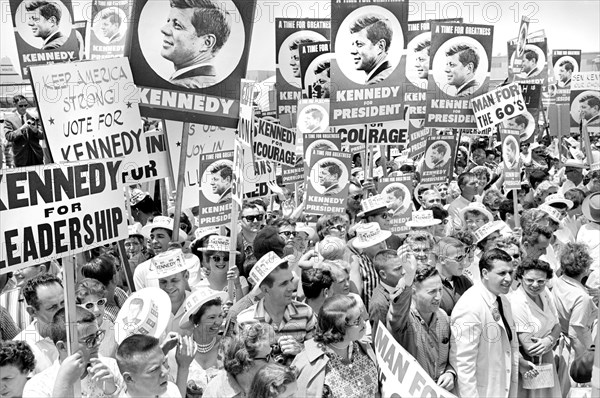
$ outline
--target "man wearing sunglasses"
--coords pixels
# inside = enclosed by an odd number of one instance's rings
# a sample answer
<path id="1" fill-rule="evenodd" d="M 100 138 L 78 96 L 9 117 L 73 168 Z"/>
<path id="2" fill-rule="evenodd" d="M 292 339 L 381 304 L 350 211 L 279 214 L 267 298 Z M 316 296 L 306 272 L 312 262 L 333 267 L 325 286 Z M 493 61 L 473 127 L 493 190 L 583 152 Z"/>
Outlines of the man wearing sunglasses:
<path id="1" fill-rule="evenodd" d="M 99 330 L 95 316 L 84 308 L 76 307 L 77 336 L 78 340 L 72 355 L 68 354 L 68 341 L 65 309 L 59 310 L 54 316 L 52 324 L 50 325 L 51 337 L 60 355 L 51 367 L 36 375 L 27 382 L 23 391 L 23 398 L 56 397 L 63 397 L 72 396 L 73 385 L 77 382 L 81 381 L 81 397 L 101 397 L 114 395 L 123 388 L 124 383 L 115 360 L 111 358 L 98 358 L 98 349 L 105 333 Z"/>
<path id="2" fill-rule="evenodd" d="M 43 139 L 43 133 L 39 124 L 39 116 L 35 117 L 37 112 L 28 112 L 29 104 L 26 98 L 20 94 L 13 97 L 13 101 L 16 111 L 6 114 L 4 125 L 4 131 L 5 137 L 8 142 L 7 148 L 9 145 L 14 156 L 6 159 L 7 166 L 12 166 L 19 167 L 43 164 L 43 151 L 40 144 L 40 140 Z"/>
<path id="3" fill-rule="evenodd" d="M 465 291 L 470 288 L 473 284 L 463 273 L 468 258 L 466 247 L 462 242 L 455 238 L 451 237 L 444 237 L 438 243 L 434 249 L 438 260 L 436 266 L 442 279 L 442 284 L 443 288 L 440 303 L 440 308 L 450 315 L 455 304 Z"/>
<path id="4" fill-rule="evenodd" d="M 253 203 L 244 203 L 241 210 L 240 219 L 241 230 L 238 236 L 238 242 L 242 242 L 245 257 L 244 264 L 244 269 L 249 268 L 257 261 L 256 257 L 254 254 L 253 244 L 257 234 L 264 226 L 266 222 L 265 213 L 261 207 Z"/>

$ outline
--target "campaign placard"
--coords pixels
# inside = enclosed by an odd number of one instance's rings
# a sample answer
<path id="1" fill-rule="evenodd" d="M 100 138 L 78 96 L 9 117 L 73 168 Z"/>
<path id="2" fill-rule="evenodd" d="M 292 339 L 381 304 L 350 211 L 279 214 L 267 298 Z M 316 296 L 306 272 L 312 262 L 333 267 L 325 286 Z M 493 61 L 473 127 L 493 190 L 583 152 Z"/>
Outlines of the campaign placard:
<path id="1" fill-rule="evenodd" d="M 327 150 L 332 151 L 338 151 L 342 150 L 342 145 L 340 133 L 336 131 L 332 132 L 314 133 L 309 133 L 304 136 L 303 145 L 303 154 L 306 178 L 309 178 L 309 174 L 312 154 L 314 150 L 319 150 L 323 151 Z"/>
<path id="2" fill-rule="evenodd" d="M 523 114 L 527 111 L 521 90 L 520 85 L 515 82 L 488 92 L 471 100 L 471 104 L 476 118 L 478 128 L 480 133 L 488 135 L 494 133 L 496 125 L 510 118 Z"/>
<path id="3" fill-rule="evenodd" d="M 237 124 L 240 92 L 240 81 L 246 74 L 247 64 L 256 0 L 212 0 L 185 3 L 185 8 L 176 8 L 167 0 L 138 0 L 135 5 L 131 20 L 131 41 L 126 49 L 126 54 L 132 61 L 135 83 L 140 91 L 142 115 L 180 121 L 235 128 Z"/>
<path id="4" fill-rule="evenodd" d="M 168 149 L 166 136 L 162 128 L 158 129 L 152 129 L 144 132 L 145 141 L 149 159 L 149 164 L 133 169 L 127 171 L 132 174 L 131 180 L 139 181 L 152 181 L 170 177 L 171 174 Z"/>
<path id="5" fill-rule="evenodd" d="M 55 162 L 124 157 L 123 168 L 127 182 L 135 181 L 128 171 L 148 164 L 149 159 L 143 135 L 142 123 L 138 106 L 139 95 L 133 83 L 132 73 L 126 58 L 116 59 L 37 66 L 30 68 L 30 77 L 47 140 Z"/>
<path id="6" fill-rule="evenodd" d="M 357 144 L 366 144 L 364 143 L 379 145 L 396 145 L 400 146 L 404 149 L 406 147 L 408 135 L 408 120 L 398 120 L 392 121 L 376 123 L 344 126 L 339 126 L 336 130 L 341 136 L 342 143 Z"/>
<path id="7" fill-rule="evenodd" d="M 428 81 L 430 61 L 431 31 L 431 24 L 432 20 L 423 20 L 421 21 L 409 21 L 407 26 L 406 75 L 407 82 L 404 96 L 405 104 L 409 109 L 411 116 L 418 119 L 424 119 L 426 111 L 426 93 L 428 86 Z M 463 23 L 462 17 L 454 19 L 434 20 L 438 22 L 448 22 Z"/>
<path id="8" fill-rule="evenodd" d="M 345 203 L 348 193 L 348 187 L 350 174 L 351 154 L 347 152 L 331 151 L 313 150 L 311 157 L 311 161 L 308 182 L 307 200 L 305 210 L 306 214 L 315 214 L 319 215 L 341 213 L 345 213 Z"/>
<path id="9" fill-rule="evenodd" d="M 81 21 L 77 21 L 73 22 L 73 29 L 75 33 L 79 46 L 79 51 L 78 60 L 83 60 L 89 58 L 86 54 L 87 54 L 85 45 L 86 41 L 86 36 L 88 21 L 85 20 Z"/>
<path id="10" fill-rule="evenodd" d="M 330 41 L 331 19 L 305 18 L 301 19 L 295 18 L 275 18 L 276 57 L 277 113 L 278 117 L 284 114 L 293 115 L 297 114 L 297 101 L 302 98 L 302 86 L 300 56 L 300 45 L 305 44 Z"/>
<path id="11" fill-rule="evenodd" d="M 256 118 L 253 131 L 254 135 L 252 139 L 253 151 L 255 157 L 260 158 L 267 159 L 277 163 L 286 164 L 294 167 L 296 163 L 296 146 L 297 134 L 294 130 L 286 128 L 278 124 L 268 121 L 264 119 Z"/>
<path id="12" fill-rule="evenodd" d="M 471 99 L 487 92 L 490 78 L 493 35 L 494 27 L 486 25 L 464 24 L 455 24 L 443 22 L 432 22 L 431 27 L 432 35 L 430 53 L 431 53 L 427 96 L 427 115 L 425 121 L 425 127 L 432 127 L 475 128 L 477 124 L 470 103 Z"/>
<path id="13" fill-rule="evenodd" d="M 302 183 L 304 180 L 305 172 L 305 168 L 303 163 L 297 165 L 297 167 L 283 166 L 282 169 L 282 183 L 285 185 L 289 184 Z"/>
<path id="14" fill-rule="evenodd" d="M 54 259 L 74 255 L 95 247 L 125 239 L 128 235 L 121 167 L 123 160 L 109 159 L 62 163 L 11 169 L 0 169 L 0 237 L 0 274 L 6 273 Z"/>
<path id="15" fill-rule="evenodd" d="M 134 3 L 130 0 L 93 0 L 92 3 L 90 47 L 91 45 L 90 59 L 103 59 L 121 57 L 125 54 L 126 39 L 129 34 L 129 26 L 131 26 L 131 8 Z"/>
<path id="16" fill-rule="evenodd" d="M 331 57 L 329 40 L 322 42 L 317 42 L 300 44 L 299 49 L 302 91 L 302 98 L 323 99 L 330 98 L 331 77 L 330 70 Z"/>
<path id="17" fill-rule="evenodd" d="M 570 93 L 572 77 L 572 73 L 580 72 L 581 68 L 581 50 L 553 50 L 552 55 L 552 62 L 556 85 L 556 94 L 554 98 L 557 105 L 570 104 Z"/>
<path id="18" fill-rule="evenodd" d="M 540 112 L 541 102 L 542 86 L 533 84 L 520 84 L 521 88 L 521 92 L 527 111 L 519 115 L 507 119 L 503 121 L 502 125 L 506 128 L 518 130 L 520 134 L 520 143 L 532 143 L 539 137 L 540 129 L 538 122 Z"/>
<path id="19" fill-rule="evenodd" d="M 444 183 L 448 183 L 452 176 L 453 168 L 453 160 L 455 156 L 455 151 L 457 146 L 456 137 L 445 135 L 438 135 L 434 136 L 429 136 L 427 140 L 421 177 L 421 184 L 428 185 Z"/>
<path id="20" fill-rule="evenodd" d="M 64 63 L 79 59 L 80 49 L 80 44 L 73 25 L 73 12 L 71 0 L 54 0 L 50 2 L 46 2 L 27 0 L 9 0 L 10 7 L 22 77 L 29 77 L 29 67 L 37 65 Z"/>
<path id="21" fill-rule="evenodd" d="M 587 130 L 589 134 L 600 134 L 600 72 L 577 72 L 572 75 L 570 103 L 571 129 L 571 133 L 579 133 L 579 128 L 580 124 L 587 126 Z"/>
<path id="22" fill-rule="evenodd" d="M 502 151 L 502 156 L 504 179 L 504 187 L 506 191 L 513 189 L 521 189 L 520 164 L 520 133 L 518 130 L 503 128 L 501 129 Z"/>
<path id="23" fill-rule="evenodd" d="M 302 99 L 298 101 L 296 130 L 303 136 L 310 133 L 317 133 L 328 132 L 330 123 L 329 114 L 330 104 L 329 99 Z"/>
<path id="24" fill-rule="evenodd" d="M 508 42 L 509 76 L 512 76 L 513 81 L 525 84 L 539 84 L 545 86 L 548 84 L 547 40 L 544 33 L 533 37 L 531 36 L 526 39 L 525 45 L 521 56 L 518 55 L 517 47 L 519 46 L 519 39 L 514 39 Z M 510 66 L 515 64 L 517 56 L 521 59 L 519 72 L 514 74 Z"/>
<path id="25" fill-rule="evenodd" d="M 399 344 L 381 321 L 376 329 L 374 340 L 374 348 L 377 360 L 379 377 L 382 383 L 381 392 L 381 397 L 413 397 L 432 396 L 443 398 L 456 398 L 456 396 L 440 387 L 437 384 L 419 364 L 415 358 Z"/>
<path id="26" fill-rule="evenodd" d="M 331 97 L 335 99 L 332 103 L 332 115 L 331 124 L 337 126 L 390 121 L 403 119 L 404 109 L 405 53 L 408 13 L 408 1 L 371 1 L 361 0 L 352 2 L 333 0 L 331 9 L 332 27 L 332 50 L 334 54 L 331 63 L 332 84 Z"/>
<path id="27" fill-rule="evenodd" d="M 431 135 L 431 129 L 424 127 L 424 119 L 413 119 L 411 115 L 409 118 L 408 131 L 408 139 L 409 157 L 414 159 L 424 154 L 425 150 L 426 143 L 427 137 Z"/>
<path id="28" fill-rule="evenodd" d="M 233 177 L 233 171 L 234 167 L 233 160 L 234 155 L 233 151 L 224 151 L 222 152 L 208 153 L 200 155 L 200 161 L 199 170 L 200 174 L 199 207 L 199 212 L 198 219 L 199 225 L 206 226 L 218 226 L 230 224 L 231 216 Z"/>
<path id="29" fill-rule="evenodd" d="M 235 129 L 229 128 L 198 124 L 190 124 L 187 130 L 188 138 L 188 146 L 185 154 L 186 158 L 185 164 L 182 208 L 191 208 L 198 205 L 198 191 L 200 187 L 202 175 L 199 168 L 200 160 L 201 155 L 210 153 L 234 151 Z M 173 176 L 179 176 L 179 164 L 181 153 L 181 143 L 184 131 L 184 127 L 182 122 L 167 120 L 165 122 L 167 138 Z"/>
<path id="30" fill-rule="evenodd" d="M 406 226 L 406 222 L 411 220 L 413 207 L 412 196 L 413 188 L 411 175 L 403 175 L 401 176 L 380 178 L 378 182 L 378 186 L 380 193 L 386 196 L 393 216 L 389 219 L 391 226 L 390 232 L 394 233 L 406 233 L 411 229 Z"/>
<path id="31" fill-rule="evenodd" d="M 509 76 L 520 73 L 522 65 L 522 60 L 525 50 L 525 46 L 528 35 L 530 19 L 523 15 L 519 27 L 519 33 L 517 38 L 508 41 L 507 44 L 509 53 L 514 50 L 516 56 L 512 57 L 509 57 Z"/>

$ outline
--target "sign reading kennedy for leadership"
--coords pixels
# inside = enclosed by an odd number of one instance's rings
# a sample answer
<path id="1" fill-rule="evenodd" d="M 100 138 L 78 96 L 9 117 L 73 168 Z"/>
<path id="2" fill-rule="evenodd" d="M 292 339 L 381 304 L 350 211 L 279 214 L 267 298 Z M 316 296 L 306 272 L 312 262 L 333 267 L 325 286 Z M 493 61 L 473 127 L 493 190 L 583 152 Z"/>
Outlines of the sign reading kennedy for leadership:
<path id="1" fill-rule="evenodd" d="M 138 0 L 132 19 L 132 37 L 130 49 L 126 52 L 131 60 L 136 84 L 141 90 L 142 115 L 188 122 L 237 127 L 240 79 L 245 76 L 256 0 Z"/>
<path id="2" fill-rule="evenodd" d="M 93 0 L 92 5 L 92 33 L 90 38 L 91 50 L 91 59 L 104 59 L 124 56 L 126 38 L 128 34 L 128 28 L 131 24 L 130 18 L 131 14 L 131 7 L 133 3 L 129 0 Z"/>
<path id="3" fill-rule="evenodd" d="M 123 172 L 149 164 L 149 160 L 138 106 L 139 95 L 132 81 L 132 74 L 126 58 L 116 58 L 104 60 L 37 66 L 30 68 L 30 76 L 50 149 L 56 162 L 86 160 L 91 159 L 124 157 Z M 128 174 L 127 181 L 133 181 L 132 175 Z"/>
<path id="4" fill-rule="evenodd" d="M 70 0 L 9 0 L 22 76 L 27 77 L 29 73 L 28 68 L 31 66 L 52 63 L 61 63 L 79 59 L 80 49 L 80 43 L 73 28 L 72 6 Z"/>
<path id="5" fill-rule="evenodd" d="M 432 22 L 431 28 L 432 32 L 431 53 L 428 90 L 427 95 L 427 113 L 425 121 L 425 127 L 435 127 L 472 128 L 476 127 L 476 121 L 470 106 L 470 99 L 487 92 L 490 77 L 493 34 L 493 26 L 481 25 L 444 23 Z"/>
<path id="6" fill-rule="evenodd" d="M 343 213 L 345 210 L 345 201 L 347 197 L 351 163 L 351 154 L 347 152 L 331 151 L 313 150 L 311 157 L 311 161 L 308 182 L 307 200 L 305 211 L 308 214 L 315 214 L 320 215 L 338 213 Z"/>
<path id="7" fill-rule="evenodd" d="M 589 133 L 596 134 L 600 133 L 600 72 L 580 72 L 573 74 L 571 85 L 571 104 L 570 108 L 571 120 L 571 133 L 579 133 L 579 125 L 582 124 L 586 126 Z"/>
<path id="8" fill-rule="evenodd" d="M 483 134 L 491 134 L 495 126 L 507 119 L 525 113 L 527 110 L 519 84 L 515 83 L 511 83 L 510 85 L 502 86 L 495 90 L 486 93 L 478 97 L 473 98 L 471 103 L 476 119 L 479 132 Z"/>
<path id="9" fill-rule="evenodd" d="M 276 57 L 277 110 L 277 115 L 288 114 L 296 114 L 297 101 L 302 98 L 302 89 L 300 55 L 300 45 L 328 41 L 330 37 L 331 20 L 327 19 L 276 18 L 275 23 Z"/>
<path id="10" fill-rule="evenodd" d="M 406 34 L 408 14 L 408 1 L 393 1 L 377 2 L 362 0 L 351 2 L 340 0 L 333 0 L 331 13 L 332 19 L 332 51 L 334 55 L 331 61 L 331 73 L 333 84 L 331 88 L 332 108 L 332 119 L 331 124 L 336 126 L 395 120 L 402 119 L 404 112 L 404 86 L 405 58 L 403 54 L 406 44 Z"/>
<path id="11" fill-rule="evenodd" d="M 428 136 L 425 152 L 421 183 L 429 185 L 433 184 L 446 183 L 452 178 L 453 166 L 452 161 L 454 158 L 454 151 L 457 146 L 456 137 L 446 135 Z"/>
<path id="12" fill-rule="evenodd" d="M 0 274 L 6 273 L 54 259 L 73 255 L 95 247 L 127 238 L 127 218 L 124 207 L 121 160 L 90 160 L 79 162 L 73 162 L 32 167 L 0 170 L 0 242 Z"/>
<path id="13" fill-rule="evenodd" d="M 286 164 L 290 166 L 295 166 L 296 162 L 296 140 L 297 134 L 294 130 L 286 128 L 278 124 L 270 122 L 264 119 L 256 118 L 256 122 L 253 131 L 254 135 L 252 140 L 253 144 L 253 152 L 255 156 L 273 161 L 277 163 Z"/>

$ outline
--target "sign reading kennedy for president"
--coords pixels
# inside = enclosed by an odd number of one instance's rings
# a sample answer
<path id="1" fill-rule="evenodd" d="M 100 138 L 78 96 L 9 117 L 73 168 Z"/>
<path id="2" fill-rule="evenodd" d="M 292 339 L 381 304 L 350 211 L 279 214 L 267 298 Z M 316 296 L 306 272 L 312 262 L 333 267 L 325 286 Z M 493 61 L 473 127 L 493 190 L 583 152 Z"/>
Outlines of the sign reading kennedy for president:
<path id="1" fill-rule="evenodd" d="M 390 231 L 394 233 L 407 233 L 410 229 L 405 223 L 411 219 L 412 211 L 412 194 L 413 188 L 411 175 L 403 175 L 394 177 L 380 178 L 378 185 L 379 190 L 387 199 L 392 213 L 389 221 L 391 225 Z"/>
<path id="2" fill-rule="evenodd" d="M 80 49 L 80 43 L 73 28 L 73 21 L 71 0 L 10 0 L 10 6 L 21 70 L 21 75 L 26 78 L 29 74 L 29 67 L 35 65 L 67 62 L 79 59 Z"/>
<path id="3" fill-rule="evenodd" d="M 302 89 L 300 55 L 300 45 L 328 41 L 330 37 L 331 20 L 327 19 L 276 18 L 275 22 L 276 58 L 277 109 L 278 116 L 284 114 L 296 114 L 297 101 L 302 98 Z"/>
<path id="4" fill-rule="evenodd" d="M 555 75 L 556 87 L 557 85 L 555 100 L 556 104 L 570 104 L 570 93 L 572 77 L 573 73 L 579 72 L 581 69 L 581 50 L 553 50 L 552 57 L 553 70 Z"/>
<path id="5" fill-rule="evenodd" d="M 130 49 L 126 53 L 130 57 L 136 85 L 140 88 L 142 115 L 191 122 L 236 127 L 237 123 L 240 92 L 240 79 L 245 76 L 256 0 L 139 0 L 136 5 L 132 20 L 132 37 Z"/>
<path id="6" fill-rule="evenodd" d="M 520 134 L 518 130 L 503 128 L 501 129 L 502 149 L 503 170 L 504 176 L 504 186 L 505 190 L 517 189 L 521 189 L 520 166 Z"/>
<path id="7" fill-rule="evenodd" d="M 390 121 L 402 119 L 404 114 L 404 86 L 405 58 L 403 54 L 406 44 L 406 34 L 408 14 L 408 1 L 393 1 L 377 2 L 362 0 L 351 2 L 335 0 L 332 3 L 332 51 L 334 55 L 331 61 L 331 73 L 333 84 L 331 88 L 332 108 L 332 117 L 331 124 L 337 126 L 365 123 Z"/>
<path id="8" fill-rule="evenodd" d="M 453 168 L 454 151 L 457 146 L 456 137 L 446 135 L 428 136 L 425 152 L 421 183 L 429 185 L 443 183 L 448 183 L 452 176 Z"/>
<path id="9" fill-rule="evenodd" d="M 319 215 L 341 213 L 345 212 L 345 202 L 347 197 L 351 163 L 351 154 L 347 152 L 314 150 L 311 155 L 311 160 L 308 181 L 307 201 L 305 211 L 308 214 L 315 214 Z"/>
<path id="10" fill-rule="evenodd" d="M 129 0 L 93 0 L 92 5 L 92 33 L 90 37 L 91 51 L 90 59 L 103 59 L 123 56 L 125 51 L 126 38 L 128 34 L 128 29 L 131 24 L 130 18 L 131 14 L 131 7 L 133 3 Z"/>
<path id="11" fill-rule="evenodd" d="M 231 210 L 234 181 L 233 171 L 234 167 L 233 159 L 234 155 L 234 151 L 227 151 L 223 152 L 209 153 L 200 155 L 200 162 L 199 169 L 201 177 L 200 184 L 199 210 L 200 212 L 198 217 L 199 225 L 206 226 L 219 226 L 229 224 L 231 219 Z"/>
<path id="12" fill-rule="evenodd" d="M 476 128 L 476 121 L 469 102 L 472 98 L 487 92 L 490 77 L 493 34 L 493 26 L 481 25 L 432 22 L 431 28 L 432 32 L 430 67 L 428 79 L 426 127 L 431 127 Z"/>

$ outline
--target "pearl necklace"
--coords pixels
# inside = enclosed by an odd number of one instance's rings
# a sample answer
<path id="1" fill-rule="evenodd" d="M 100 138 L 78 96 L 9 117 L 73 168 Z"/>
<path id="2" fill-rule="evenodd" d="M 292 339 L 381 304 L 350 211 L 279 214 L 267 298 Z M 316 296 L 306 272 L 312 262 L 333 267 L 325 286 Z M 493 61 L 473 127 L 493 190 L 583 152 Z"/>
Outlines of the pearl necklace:
<path id="1" fill-rule="evenodd" d="M 215 345 L 216 341 L 216 335 L 208 344 L 204 345 L 202 345 L 198 343 L 196 343 L 196 352 L 204 354 L 207 353 L 213 349 Z"/>

